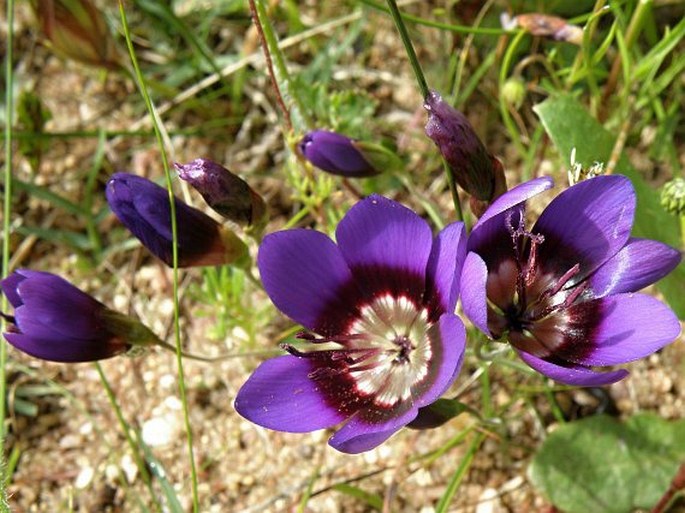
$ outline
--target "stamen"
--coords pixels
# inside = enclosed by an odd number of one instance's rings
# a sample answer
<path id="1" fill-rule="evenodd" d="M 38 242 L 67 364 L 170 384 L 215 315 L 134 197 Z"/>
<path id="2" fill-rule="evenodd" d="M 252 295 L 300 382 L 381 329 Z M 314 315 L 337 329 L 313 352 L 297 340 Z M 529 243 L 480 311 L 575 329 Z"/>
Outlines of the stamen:
<path id="1" fill-rule="evenodd" d="M 518 297 L 518 303 L 523 311 L 527 305 L 526 290 L 536 279 L 537 266 L 537 256 L 538 246 L 544 242 L 544 236 L 540 234 L 535 234 L 525 229 L 525 223 L 522 213 L 519 218 L 518 226 L 514 228 L 513 219 L 513 211 L 508 213 L 506 219 L 507 227 L 512 239 L 516 265 L 518 270 L 516 289 Z M 530 247 L 527 260 L 524 262 L 523 257 L 526 247 L 525 242 L 530 241 Z"/>
<path id="2" fill-rule="evenodd" d="M 577 275 L 580 271 L 580 267 L 579 263 L 577 263 L 563 275 L 550 287 L 546 290 L 540 295 L 540 299 L 543 300 L 550 298 L 559 292 L 566 284 L 570 279 Z"/>
<path id="3" fill-rule="evenodd" d="M 0 311 L 0 317 L 2 317 L 7 322 L 16 325 L 16 322 L 15 317 L 4 313 Z"/>

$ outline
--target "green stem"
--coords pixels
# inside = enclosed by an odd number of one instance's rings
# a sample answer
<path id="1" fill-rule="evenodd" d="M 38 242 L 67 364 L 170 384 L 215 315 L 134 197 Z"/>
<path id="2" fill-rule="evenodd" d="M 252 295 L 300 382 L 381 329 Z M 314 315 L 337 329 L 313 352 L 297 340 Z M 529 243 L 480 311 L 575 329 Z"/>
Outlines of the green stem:
<path id="1" fill-rule="evenodd" d="M 198 477 L 193 447 L 193 439 L 184 374 L 180 332 L 179 299 L 178 248 L 178 231 L 174 198 L 172 190 L 172 181 L 164 143 L 161 131 L 159 127 L 160 121 L 147 90 L 143 76 L 139 66 L 132 42 L 126 17 L 123 0 L 119 0 L 119 10 L 127 46 L 140 91 L 152 120 L 156 138 L 160 151 L 167 186 L 170 208 L 172 235 L 173 292 L 174 320 L 174 331 L 176 351 L 176 360 L 179 376 L 179 392 L 182 405 L 187 444 L 191 470 L 191 482 L 193 506 L 193 513 L 199 513 Z"/>
<path id="2" fill-rule="evenodd" d="M 13 36 L 14 0 L 8 0 L 6 5 L 7 33 L 6 51 L 5 108 L 6 115 L 5 126 L 5 156 L 3 222 L 2 269 L 2 278 L 8 277 L 9 272 L 10 234 L 10 227 L 12 192 L 12 168 L 13 164 L 12 141 L 13 117 Z M 6 411 L 5 407 L 6 387 L 6 370 L 7 350 L 6 343 L 3 338 L 0 342 L 0 438 L 4 447 Z M 4 294 L 0 306 L 0 311 L 7 309 L 7 300 Z M 4 330 L 6 322 L 3 317 L 2 325 Z"/>
<path id="3" fill-rule="evenodd" d="M 119 423 L 121 429 L 132 453 L 137 467 L 141 476 L 158 508 L 161 512 L 162 507 L 158 500 L 153 488 L 150 474 L 144 461 L 140 454 L 138 446 L 131 436 L 129 426 L 124 417 L 112 388 L 99 362 L 94 362 L 97 371 L 109 401 L 114 411 Z"/>
<path id="4" fill-rule="evenodd" d="M 501 117 L 514 144 L 523 159 L 527 153 L 526 149 L 522 142 L 516 126 L 509 113 L 506 103 L 500 99 L 499 104 Z M 507 79 L 508 72 L 513 62 L 515 52 L 519 44 L 526 35 L 526 32 L 519 32 L 510 43 L 504 56 L 499 76 L 499 89 L 502 90 Z"/>
<path id="5" fill-rule="evenodd" d="M 250 5 L 254 10 L 253 18 L 259 33 L 268 67 L 272 62 L 275 67 L 270 67 L 270 75 L 279 96 L 283 94 L 286 98 L 281 98 L 279 102 L 290 127 L 300 131 L 310 131 L 312 124 L 292 82 L 276 35 L 265 8 L 263 0 L 250 0 Z M 287 107 L 285 101 L 289 101 L 289 105 Z"/>
<path id="6" fill-rule="evenodd" d="M 436 513 L 445 513 L 448 509 L 451 502 L 458 488 L 466 474 L 481 444 L 485 438 L 486 434 L 480 431 L 473 439 L 469 445 L 467 452 L 462 458 L 436 508 Z"/>
<path id="7" fill-rule="evenodd" d="M 397 29 L 399 33 L 406 51 L 417 81 L 421 93 L 423 98 L 427 97 L 429 93 L 429 89 L 407 30 L 395 0 L 387 0 L 387 3 Z"/>

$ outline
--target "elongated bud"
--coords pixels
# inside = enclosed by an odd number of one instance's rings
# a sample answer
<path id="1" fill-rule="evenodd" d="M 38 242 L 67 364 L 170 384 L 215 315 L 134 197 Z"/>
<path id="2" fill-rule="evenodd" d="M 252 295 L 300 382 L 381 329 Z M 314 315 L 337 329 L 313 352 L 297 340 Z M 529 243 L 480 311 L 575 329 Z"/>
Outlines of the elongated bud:
<path id="1" fill-rule="evenodd" d="M 306 134 L 298 144 L 298 149 L 304 158 L 320 169 L 329 173 L 346 177 L 368 177 L 378 174 L 382 171 L 375 167 L 366 155 L 371 151 L 367 148 L 357 146 L 357 141 L 335 132 L 320 130 L 316 130 Z"/>
<path id="2" fill-rule="evenodd" d="M 165 262 L 168 266 L 173 266 L 173 256 L 171 214 L 169 199 L 167 190 L 144 178 L 126 173 L 115 173 L 110 179 L 106 188 L 106 194 L 109 205 L 122 223 L 156 256 Z M 247 245 L 233 233 L 202 212 L 174 198 L 177 228 L 178 266 L 184 267 L 230 264 L 243 266 L 249 257 Z"/>
<path id="3" fill-rule="evenodd" d="M 267 207 L 262 197 L 258 194 L 243 180 L 222 166 L 208 159 L 198 158 L 187 164 L 174 163 L 180 178 L 192 185 L 202 196 L 211 208 L 229 220 L 243 226 L 258 228 L 261 232 L 268 219 Z"/>
<path id="4" fill-rule="evenodd" d="M 33 0 L 33 5 L 40 28 L 49 41 L 52 48 L 57 52 L 68 58 L 90 65 L 103 67 L 114 70 L 121 68 L 121 62 L 114 42 L 103 15 L 91 0 Z"/>
<path id="5" fill-rule="evenodd" d="M 681 178 L 675 178 L 664 185 L 661 192 L 661 205 L 670 213 L 681 216 L 685 216 L 685 179 Z"/>
<path id="6" fill-rule="evenodd" d="M 14 310 L 14 315 L 0 314 L 9 321 L 9 329 L 4 335 L 7 341 L 16 348 L 30 355 L 44 360 L 69 363 L 93 361 L 109 358 L 129 351 L 132 347 L 159 344 L 160 340 L 145 326 L 137 320 L 111 310 L 103 304 L 60 277 L 50 273 L 19 269 L 0 282 L 0 287 Z"/>
<path id="7" fill-rule="evenodd" d="M 480 201 L 490 202 L 495 198 L 496 172 L 497 167 L 502 165 L 487 150 L 464 115 L 445 102 L 437 92 L 431 91 L 425 99 L 424 108 L 429 112 L 429 118 L 425 128 L 426 135 L 433 140 L 447 163 L 456 182 L 468 193 Z"/>
<path id="8" fill-rule="evenodd" d="M 564 19 L 559 17 L 538 13 L 529 13 L 511 17 L 506 12 L 501 14 L 501 23 L 504 28 L 509 30 L 517 28 L 521 28 L 532 35 L 546 37 L 558 41 L 562 41 L 578 45 L 582 45 L 583 33 L 583 29 L 578 26 L 570 24 Z"/>

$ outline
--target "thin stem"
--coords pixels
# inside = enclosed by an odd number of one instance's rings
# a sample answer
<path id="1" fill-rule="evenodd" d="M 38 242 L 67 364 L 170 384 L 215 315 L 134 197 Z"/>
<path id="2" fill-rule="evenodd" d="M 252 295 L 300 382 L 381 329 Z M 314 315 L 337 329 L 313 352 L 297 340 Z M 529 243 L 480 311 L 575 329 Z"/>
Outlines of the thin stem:
<path id="1" fill-rule="evenodd" d="M 13 35 L 14 1 L 8 0 L 6 6 L 7 32 L 6 53 L 5 62 L 6 66 L 5 95 L 5 110 L 6 114 L 5 125 L 5 156 L 3 222 L 2 267 L 2 277 L 4 278 L 9 275 L 10 227 L 12 192 L 12 169 L 13 163 L 12 142 L 13 114 Z M 6 368 L 7 350 L 6 343 L 3 338 L 0 342 L 0 437 L 4 447 L 5 429 Z M 0 311 L 7 310 L 7 300 L 4 294 L 0 306 Z M 2 323 L 3 329 L 7 321 L 3 319 Z"/>
<path id="2" fill-rule="evenodd" d="M 167 186 L 170 208 L 172 235 L 173 292 L 174 320 L 174 329 L 176 352 L 176 360 L 179 376 L 179 392 L 182 405 L 188 452 L 191 466 L 191 482 L 193 505 L 193 513 L 199 513 L 198 479 L 193 447 L 193 437 L 190 419 L 183 366 L 183 359 L 180 336 L 178 254 L 178 234 L 175 204 L 172 188 L 172 181 L 163 138 L 159 125 L 160 121 L 150 97 L 134 50 L 124 9 L 123 0 L 119 0 L 119 10 L 127 46 L 140 91 L 144 99 L 148 111 L 153 121 L 153 126 L 160 151 Z"/>
<path id="3" fill-rule="evenodd" d="M 407 30 L 395 0 L 387 0 L 387 3 L 397 29 L 399 33 L 408 56 L 410 63 L 412 67 L 421 93 L 423 98 L 427 97 L 429 93 L 429 89 Z"/>
<path id="4" fill-rule="evenodd" d="M 241 353 L 231 353 L 218 355 L 213 357 L 209 357 L 186 352 L 182 350 L 182 357 L 190 359 L 209 363 L 236 358 L 257 356 L 258 357 L 267 357 L 283 353 L 279 350 L 273 349 L 275 350 L 254 351 Z M 163 341 L 158 341 L 155 345 L 175 353 L 176 351 L 176 347 Z"/>
<path id="5" fill-rule="evenodd" d="M 122 431 L 133 455 L 135 462 L 140 474 L 159 510 L 163 510 L 159 502 L 152 486 L 152 482 L 150 474 L 144 461 L 140 454 L 138 446 L 131 435 L 128 423 L 124 417 L 113 390 L 99 362 L 94 362 L 97 371 L 109 401 L 114 411 Z"/>
<path id="6" fill-rule="evenodd" d="M 307 131 L 311 129 L 312 124 L 295 87 L 293 85 L 279 42 L 269 19 L 263 0 L 250 0 L 250 7 L 255 10 L 253 16 L 261 39 L 267 63 L 271 62 L 269 74 L 280 96 L 281 108 L 285 109 L 284 113 L 293 128 L 299 131 Z"/>
<path id="7" fill-rule="evenodd" d="M 266 63 L 269 76 L 276 95 L 277 102 L 282 112 L 289 131 L 292 131 L 292 127 L 293 127 L 289 111 L 283 99 L 278 82 L 276 78 L 271 57 L 264 32 L 262 24 L 260 20 L 256 5 L 254 0 L 249 0 L 249 4 L 252 18 L 258 33 Z"/>

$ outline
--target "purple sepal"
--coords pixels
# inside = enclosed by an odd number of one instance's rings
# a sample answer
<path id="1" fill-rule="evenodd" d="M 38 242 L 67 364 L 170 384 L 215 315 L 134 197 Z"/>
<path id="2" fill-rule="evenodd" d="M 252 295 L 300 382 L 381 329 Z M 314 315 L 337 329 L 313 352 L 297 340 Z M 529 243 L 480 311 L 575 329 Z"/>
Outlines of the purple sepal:
<path id="1" fill-rule="evenodd" d="M 354 144 L 354 140 L 335 132 L 322 130 L 316 130 L 306 134 L 298 144 L 298 148 L 303 157 L 320 169 L 329 173 L 346 177 L 368 177 L 380 173 L 364 157 Z"/>

